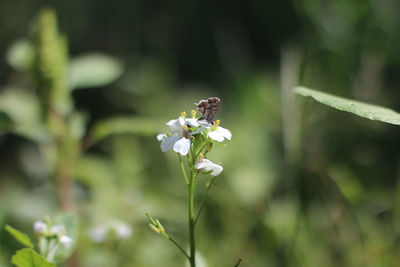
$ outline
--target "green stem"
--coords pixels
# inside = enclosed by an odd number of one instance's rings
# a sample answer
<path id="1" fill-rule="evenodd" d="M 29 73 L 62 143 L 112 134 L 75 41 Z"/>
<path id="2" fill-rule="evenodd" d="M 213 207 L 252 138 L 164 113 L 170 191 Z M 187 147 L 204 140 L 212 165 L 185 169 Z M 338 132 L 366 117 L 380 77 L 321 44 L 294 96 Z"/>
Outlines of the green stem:
<path id="1" fill-rule="evenodd" d="M 191 267 L 195 267 L 196 266 L 195 261 L 195 232 L 194 211 L 194 190 L 196 182 L 195 172 L 191 169 L 190 182 L 189 180 L 188 191 L 188 209 L 189 231 L 190 253 L 189 261 Z"/>
<path id="2" fill-rule="evenodd" d="M 235 267 L 238 267 L 242 261 L 240 258 L 239 260 L 236 264 Z"/>
<path id="3" fill-rule="evenodd" d="M 211 188 L 207 188 L 206 192 L 205 192 L 202 200 L 200 204 L 199 208 L 195 217 L 194 224 L 196 225 L 202 211 L 205 204 L 206 200 L 208 196 L 209 190 Z"/>
<path id="4" fill-rule="evenodd" d="M 181 156 L 180 156 L 178 152 L 178 155 L 180 163 L 181 169 L 185 179 L 187 186 L 189 183 L 188 178 L 186 172 Z"/>
<path id="5" fill-rule="evenodd" d="M 204 194 L 203 198 L 201 202 L 196 216 L 195 217 L 194 224 L 196 225 L 199 218 L 204 207 L 206 201 L 208 197 L 209 192 L 213 184 L 213 180 L 215 179 L 215 176 L 212 176 L 209 180 L 206 185 L 206 190 Z"/>
<path id="6" fill-rule="evenodd" d="M 168 236 L 164 236 L 173 243 L 184 255 L 189 261 L 190 259 L 190 257 L 189 256 L 183 248 L 172 238 L 167 235 Z"/>

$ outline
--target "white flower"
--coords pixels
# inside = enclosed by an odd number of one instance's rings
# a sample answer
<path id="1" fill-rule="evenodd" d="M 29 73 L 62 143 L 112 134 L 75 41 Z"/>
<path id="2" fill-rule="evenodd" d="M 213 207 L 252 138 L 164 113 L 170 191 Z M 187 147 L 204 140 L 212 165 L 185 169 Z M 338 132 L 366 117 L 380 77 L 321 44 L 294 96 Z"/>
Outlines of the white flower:
<path id="1" fill-rule="evenodd" d="M 63 235 L 59 237 L 59 241 L 61 245 L 67 248 L 69 248 L 71 245 L 73 241 L 71 237 L 70 239 L 70 237 L 66 235 Z"/>
<path id="2" fill-rule="evenodd" d="M 34 232 L 38 234 L 40 234 L 46 231 L 47 229 L 47 224 L 42 221 L 37 221 L 36 223 L 35 221 L 33 228 L 34 228 Z"/>
<path id="3" fill-rule="evenodd" d="M 208 134 L 209 137 L 214 140 L 218 142 L 220 142 L 224 141 L 225 138 L 229 140 L 231 140 L 232 135 L 230 130 L 227 129 L 220 126 L 217 126 L 216 129 L 212 128 Z"/>
<path id="4" fill-rule="evenodd" d="M 183 134 L 183 127 L 186 123 L 185 122 L 185 118 L 182 116 L 179 117 L 179 118 L 175 120 L 171 120 L 165 124 L 169 126 L 172 133 L 178 133 L 181 137 Z"/>
<path id="5" fill-rule="evenodd" d="M 161 149 L 163 153 L 172 149 L 183 156 L 187 155 L 190 149 L 190 140 L 186 137 L 187 133 L 184 127 L 186 124 L 185 117 L 181 116 L 176 120 L 171 120 L 166 123 L 170 128 L 172 135 L 168 136 L 165 134 L 159 134 L 157 137 L 158 141 L 162 141 L 161 144 Z"/>
<path id="6" fill-rule="evenodd" d="M 223 168 L 223 167 L 210 161 L 211 160 L 206 159 L 202 158 L 204 159 L 200 159 L 200 160 L 195 166 L 195 168 L 201 170 L 205 172 L 209 172 L 211 171 L 210 175 L 215 176 L 219 175 L 222 172 Z"/>
<path id="7" fill-rule="evenodd" d="M 66 231 L 65 226 L 63 225 L 55 225 L 51 226 L 50 230 L 51 234 L 56 235 L 61 235 L 65 233 Z"/>
<path id="8" fill-rule="evenodd" d="M 103 242 L 106 236 L 108 231 L 108 227 L 103 225 L 101 225 L 94 227 L 90 232 L 90 236 L 92 239 L 94 243 L 99 243 Z"/>
<path id="9" fill-rule="evenodd" d="M 130 237 L 132 233 L 132 228 L 128 225 L 124 223 L 118 223 L 114 225 L 114 229 L 116 233 L 117 236 L 121 239 L 125 239 Z"/>

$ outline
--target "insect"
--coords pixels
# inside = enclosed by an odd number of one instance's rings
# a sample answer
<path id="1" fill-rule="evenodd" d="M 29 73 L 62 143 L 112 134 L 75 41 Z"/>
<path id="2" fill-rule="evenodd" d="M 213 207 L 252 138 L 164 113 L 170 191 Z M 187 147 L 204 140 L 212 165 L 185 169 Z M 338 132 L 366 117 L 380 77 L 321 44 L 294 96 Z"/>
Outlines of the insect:
<path id="1" fill-rule="evenodd" d="M 217 97 L 211 97 L 206 100 L 201 100 L 197 103 L 194 104 L 198 106 L 197 107 L 198 111 L 202 114 L 202 117 L 198 120 L 206 120 L 209 124 L 214 124 L 214 120 L 216 116 L 219 109 L 221 100 Z"/>

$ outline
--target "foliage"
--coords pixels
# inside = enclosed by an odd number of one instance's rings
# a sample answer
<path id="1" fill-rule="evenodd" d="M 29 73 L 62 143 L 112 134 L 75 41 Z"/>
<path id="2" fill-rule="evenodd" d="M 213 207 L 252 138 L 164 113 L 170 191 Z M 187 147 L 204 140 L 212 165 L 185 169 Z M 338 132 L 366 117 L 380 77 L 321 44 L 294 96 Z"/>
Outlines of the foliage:
<path id="1" fill-rule="evenodd" d="M 24 248 L 26 249 L 19 250 L 12 258 L 12 263 L 16 265 L 18 267 L 55 267 L 55 265 L 51 263 L 50 263 L 43 257 L 38 254 L 33 250 L 29 248 Z"/>
<path id="2" fill-rule="evenodd" d="M 396 125 L 400 125 L 400 114 L 395 112 L 390 109 L 353 100 L 351 100 L 320 92 L 306 88 L 302 87 L 294 87 L 294 92 L 300 95 L 304 96 L 308 96 L 313 98 L 317 101 L 324 104 L 332 107 L 339 110 L 349 112 L 368 119 L 372 120 L 376 120 Z"/>
<path id="3" fill-rule="evenodd" d="M 34 246 L 31 241 L 29 237 L 25 234 L 14 228 L 8 225 L 6 225 L 5 228 L 5 230 L 11 234 L 18 242 L 25 246 L 29 248 L 33 248 Z"/>

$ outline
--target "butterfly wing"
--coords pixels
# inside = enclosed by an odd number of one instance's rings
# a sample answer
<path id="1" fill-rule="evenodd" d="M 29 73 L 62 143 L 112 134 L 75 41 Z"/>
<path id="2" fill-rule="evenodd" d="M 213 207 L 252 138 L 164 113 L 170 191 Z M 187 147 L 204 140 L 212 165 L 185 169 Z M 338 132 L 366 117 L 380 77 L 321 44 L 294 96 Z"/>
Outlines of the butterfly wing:
<path id="1" fill-rule="evenodd" d="M 209 123 L 213 124 L 216 116 L 219 109 L 220 103 L 220 99 L 217 97 L 211 97 L 206 100 L 202 100 L 197 103 L 197 107 L 198 111 L 202 114 L 202 117 L 198 120 L 205 120 Z"/>

